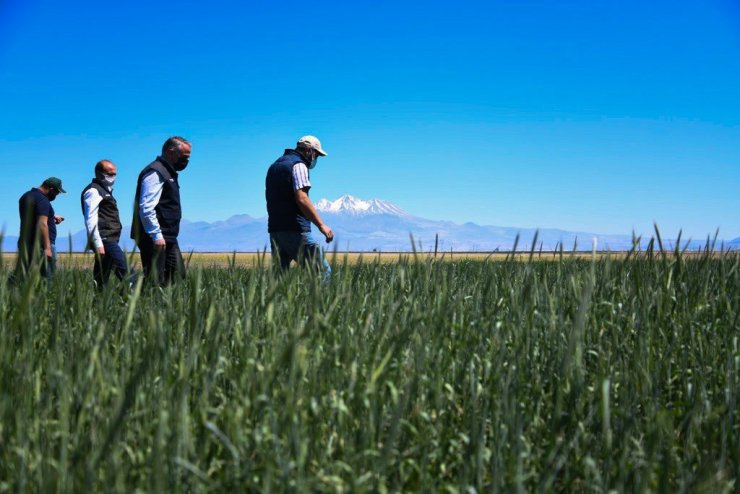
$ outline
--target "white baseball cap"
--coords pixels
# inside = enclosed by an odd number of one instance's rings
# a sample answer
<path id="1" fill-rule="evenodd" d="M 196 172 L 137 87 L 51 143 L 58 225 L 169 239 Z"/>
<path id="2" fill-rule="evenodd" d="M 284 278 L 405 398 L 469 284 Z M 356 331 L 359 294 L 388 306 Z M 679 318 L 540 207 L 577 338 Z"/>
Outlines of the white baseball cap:
<path id="1" fill-rule="evenodd" d="M 322 148 L 319 139 L 314 136 L 308 135 L 299 138 L 297 145 L 300 147 L 307 147 L 316 151 L 319 155 L 323 156 L 327 156 L 327 154 Z"/>

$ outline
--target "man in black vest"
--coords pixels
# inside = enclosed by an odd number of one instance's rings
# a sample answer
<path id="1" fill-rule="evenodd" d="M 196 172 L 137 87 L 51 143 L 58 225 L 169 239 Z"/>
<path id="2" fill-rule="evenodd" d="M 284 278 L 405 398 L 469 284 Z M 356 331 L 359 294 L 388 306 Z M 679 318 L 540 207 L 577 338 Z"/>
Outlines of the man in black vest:
<path id="1" fill-rule="evenodd" d="M 112 271 L 120 281 L 128 275 L 128 268 L 125 256 L 119 245 L 120 236 L 122 228 L 116 200 L 113 196 L 113 187 L 117 174 L 117 166 L 109 160 L 101 160 L 94 166 L 95 177 L 89 185 L 82 191 L 81 198 L 82 211 L 88 236 L 88 247 L 95 251 L 94 276 L 98 288 L 102 288 L 107 282 Z"/>
<path id="2" fill-rule="evenodd" d="M 311 234 L 311 223 L 315 224 L 325 237 L 327 243 L 332 242 L 334 235 L 332 229 L 323 222 L 308 195 L 311 184 L 309 180 L 309 170 L 315 167 L 319 156 L 327 156 L 322 148 L 319 140 L 313 136 L 304 136 L 299 140 L 295 149 L 286 149 L 283 155 L 269 167 L 266 178 L 266 197 L 268 216 L 268 231 L 270 235 L 271 250 L 273 262 L 283 270 L 287 270 L 292 260 L 304 264 L 309 263 L 323 271 L 324 282 L 330 279 L 331 269 L 323 254 L 321 247 Z"/>
<path id="3" fill-rule="evenodd" d="M 191 152 L 191 144 L 182 137 L 175 136 L 167 139 L 162 148 L 162 154 L 143 169 L 138 178 L 131 235 L 139 247 L 144 274 L 147 279 L 165 286 L 179 278 L 184 277 L 185 269 L 177 238 L 179 233 L 180 221 L 182 216 L 178 176 L 188 165 Z"/>

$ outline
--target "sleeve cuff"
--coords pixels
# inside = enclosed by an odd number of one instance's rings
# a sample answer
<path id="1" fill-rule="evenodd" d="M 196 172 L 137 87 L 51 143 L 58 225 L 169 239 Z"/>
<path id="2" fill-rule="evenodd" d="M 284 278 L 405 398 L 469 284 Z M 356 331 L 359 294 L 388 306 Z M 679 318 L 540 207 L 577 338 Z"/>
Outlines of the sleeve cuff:
<path id="1" fill-rule="evenodd" d="M 163 239 L 163 236 L 161 232 L 156 233 L 150 235 L 153 241 L 158 241 Z"/>

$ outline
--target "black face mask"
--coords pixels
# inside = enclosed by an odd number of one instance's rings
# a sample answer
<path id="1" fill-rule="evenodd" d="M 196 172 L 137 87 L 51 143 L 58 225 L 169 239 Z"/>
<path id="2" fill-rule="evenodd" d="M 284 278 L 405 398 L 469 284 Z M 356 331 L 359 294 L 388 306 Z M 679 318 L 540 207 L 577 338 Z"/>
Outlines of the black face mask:
<path id="1" fill-rule="evenodd" d="M 51 189 L 47 195 L 47 199 L 48 198 L 50 202 L 55 200 L 59 193 L 58 191 L 51 191 Z"/>
<path id="2" fill-rule="evenodd" d="M 183 158 L 181 157 L 178 161 L 173 164 L 173 168 L 177 171 L 179 172 L 184 170 L 188 165 L 189 161 L 187 158 Z"/>

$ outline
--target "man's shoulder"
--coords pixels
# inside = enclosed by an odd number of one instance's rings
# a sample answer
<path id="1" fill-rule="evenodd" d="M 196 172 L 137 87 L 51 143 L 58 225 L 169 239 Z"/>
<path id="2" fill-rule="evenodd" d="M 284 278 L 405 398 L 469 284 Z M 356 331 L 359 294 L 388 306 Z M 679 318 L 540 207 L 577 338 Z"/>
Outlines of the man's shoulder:
<path id="1" fill-rule="evenodd" d="M 32 189 L 26 192 L 20 197 L 20 201 L 26 203 L 50 203 L 49 199 L 39 190 L 33 187 Z"/>
<path id="2" fill-rule="evenodd" d="M 159 163 L 155 161 L 149 165 L 142 171 L 141 176 L 142 180 L 152 180 L 155 176 L 160 183 L 166 179 L 165 175 L 166 171 L 163 166 Z"/>
<path id="3" fill-rule="evenodd" d="M 83 198 L 88 197 L 101 196 L 110 195 L 104 187 L 99 184 L 95 182 L 92 182 L 83 189 L 82 194 Z"/>
<path id="4" fill-rule="evenodd" d="M 32 199 L 34 194 L 33 195 L 34 189 L 32 189 L 25 192 L 20 196 L 19 201 L 24 202 L 28 200 L 28 199 Z"/>
<path id="5" fill-rule="evenodd" d="M 158 162 L 155 160 L 145 165 L 147 166 L 143 167 L 140 173 L 141 175 L 145 175 L 147 174 L 154 169 L 155 166 Z"/>
<path id="6" fill-rule="evenodd" d="M 277 159 L 273 165 L 284 165 L 293 166 L 299 162 L 304 163 L 304 158 L 300 154 L 293 152 L 288 152 L 292 150 L 286 150 L 285 154 L 284 154 Z"/>
<path id="7" fill-rule="evenodd" d="M 141 170 L 140 175 L 142 178 L 149 175 L 153 172 L 157 172 L 161 174 L 166 169 L 158 157 L 148 164 Z"/>
<path id="8" fill-rule="evenodd" d="M 21 207 L 34 209 L 36 215 L 44 215 L 49 216 L 53 215 L 53 208 L 49 199 L 38 189 L 32 189 L 24 194 L 20 199 Z"/>

